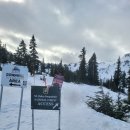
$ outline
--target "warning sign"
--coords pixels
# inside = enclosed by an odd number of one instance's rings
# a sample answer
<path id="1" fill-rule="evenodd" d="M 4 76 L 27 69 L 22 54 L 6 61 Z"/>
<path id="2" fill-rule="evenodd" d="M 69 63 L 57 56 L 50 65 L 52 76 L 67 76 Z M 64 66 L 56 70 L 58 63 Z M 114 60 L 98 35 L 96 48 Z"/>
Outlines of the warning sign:
<path id="1" fill-rule="evenodd" d="M 60 88 L 58 87 L 49 87 L 49 88 L 45 86 L 31 86 L 31 109 L 38 109 L 53 110 L 59 110 L 60 108 Z"/>
<path id="2" fill-rule="evenodd" d="M 2 73 L 1 84 L 4 86 L 8 86 L 15 87 L 13 86 L 18 87 L 26 87 L 27 85 L 28 70 L 27 67 L 23 66 L 13 65 L 9 64 L 5 64 L 2 69 Z"/>
<path id="3" fill-rule="evenodd" d="M 55 75 L 53 80 L 52 85 L 53 85 L 57 86 L 62 87 L 63 82 L 64 80 L 64 76 L 60 75 Z"/>

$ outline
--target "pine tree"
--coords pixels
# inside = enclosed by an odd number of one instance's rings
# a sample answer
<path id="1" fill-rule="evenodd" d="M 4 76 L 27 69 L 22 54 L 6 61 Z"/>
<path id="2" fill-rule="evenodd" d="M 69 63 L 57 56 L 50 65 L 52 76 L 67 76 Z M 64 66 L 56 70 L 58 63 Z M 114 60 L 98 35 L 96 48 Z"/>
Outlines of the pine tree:
<path id="1" fill-rule="evenodd" d="M 46 68 L 50 69 L 50 75 L 54 77 L 56 75 L 54 74 L 59 74 L 59 68 L 58 70 L 59 65 L 55 64 L 50 64 L 52 65 L 48 64 Z"/>
<path id="2" fill-rule="evenodd" d="M 1 46 L 2 42 L 0 39 L 0 65 L 1 67 L 2 59 L 2 55 L 1 57 L 2 53 L 2 44 Z"/>
<path id="3" fill-rule="evenodd" d="M 25 40 L 22 40 L 19 45 L 19 50 L 21 54 L 21 57 L 20 55 L 22 62 L 21 60 L 21 65 L 26 66 L 27 64 L 27 52 L 26 45 L 24 41 Z"/>
<path id="4" fill-rule="evenodd" d="M 88 80 L 89 84 L 94 85 L 99 85 L 99 81 L 98 72 L 98 67 L 96 59 L 96 54 L 94 53 L 90 59 L 88 63 Z"/>
<path id="5" fill-rule="evenodd" d="M 118 98 L 116 102 L 116 104 L 110 96 L 109 93 L 105 94 L 101 85 L 101 91 L 97 92 L 95 98 L 89 97 L 88 98 L 87 102 L 86 102 L 88 105 L 89 106 L 95 110 L 97 111 L 105 114 L 115 118 L 118 119 L 125 121 L 127 120 L 130 115 L 129 114 L 130 110 L 130 106 L 127 104 L 122 100 L 121 101 L 120 92 L 118 94 Z"/>
<path id="6" fill-rule="evenodd" d="M 7 52 L 7 60 L 9 63 L 14 62 L 15 62 L 15 55 L 13 53 L 9 52 Z"/>
<path id="7" fill-rule="evenodd" d="M 119 56 L 117 63 L 117 67 L 114 74 L 114 82 L 116 86 L 115 90 L 113 91 L 119 91 L 119 85 L 121 78 L 121 63 L 120 58 Z"/>
<path id="8" fill-rule="evenodd" d="M 3 63 L 7 63 L 7 53 L 6 44 L 1 45 L 0 43 L 0 62 Z M 1 41 L 1 43 L 2 43 L 2 42 Z"/>
<path id="9" fill-rule="evenodd" d="M 27 54 L 27 64 L 29 71 L 30 73 L 31 71 L 31 58 L 30 54 Z"/>
<path id="10" fill-rule="evenodd" d="M 30 41 L 29 47 L 30 49 L 30 54 L 31 60 L 30 58 L 31 62 L 29 69 L 30 68 L 31 75 L 34 75 L 36 70 L 37 72 L 38 70 L 38 52 L 36 50 L 37 45 L 36 42 L 34 35 L 33 35 Z"/>
<path id="11" fill-rule="evenodd" d="M 45 66 L 44 57 L 41 63 L 41 72 L 44 72 L 45 74 Z"/>
<path id="12" fill-rule="evenodd" d="M 66 82 L 71 82 L 72 81 L 71 77 L 72 79 L 71 71 L 70 71 L 68 66 L 66 64 L 64 67 L 64 78 Z"/>
<path id="13" fill-rule="evenodd" d="M 21 65 L 21 59 L 20 54 L 21 56 L 19 49 L 19 48 L 18 46 L 15 54 L 15 63 Z"/>
<path id="14" fill-rule="evenodd" d="M 88 98 L 87 102 L 86 102 L 88 105 L 89 106 L 98 112 L 99 112 L 103 113 L 112 117 L 114 116 L 114 112 L 113 108 L 114 108 L 112 96 L 111 98 L 108 92 L 106 95 L 103 90 L 102 86 L 100 86 L 101 91 L 98 91 L 96 94 L 95 98 L 89 97 Z"/>
<path id="15" fill-rule="evenodd" d="M 121 73 L 121 78 L 119 84 L 119 91 L 123 93 L 125 93 L 125 89 L 127 85 L 126 84 L 126 73 L 124 72 Z"/>
<path id="16" fill-rule="evenodd" d="M 54 68 L 55 70 L 54 66 L 55 68 L 54 64 L 51 64 L 50 75 L 50 76 L 54 77 Z"/>
<path id="17" fill-rule="evenodd" d="M 58 66 L 58 73 L 62 75 L 64 75 L 64 68 L 62 64 L 62 60 L 61 60 Z"/>
<path id="18" fill-rule="evenodd" d="M 86 50 L 84 46 L 82 50 L 81 49 L 81 54 L 79 56 L 80 60 L 79 73 L 79 82 L 82 83 L 87 83 L 86 69 L 86 58 L 85 60 Z"/>
<path id="19" fill-rule="evenodd" d="M 24 41 L 25 40 L 22 40 L 19 45 L 19 46 L 16 51 L 15 55 L 16 59 L 16 64 L 22 65 L 25 66 L 27 65 L 27 52 L 26 45 Z"/>
<path id="20" fill-rule="evenodd" d="M 129 68 L 127 80 L 128 94 L 128 103 L 130 103 L 130 70 Z"/>
<path id="21" fill-rule="evenodd" d="M 46 73 L 50 74 L 51 69 L 51 65 L 52 64 L 48 63 L 46 65 Z"/>

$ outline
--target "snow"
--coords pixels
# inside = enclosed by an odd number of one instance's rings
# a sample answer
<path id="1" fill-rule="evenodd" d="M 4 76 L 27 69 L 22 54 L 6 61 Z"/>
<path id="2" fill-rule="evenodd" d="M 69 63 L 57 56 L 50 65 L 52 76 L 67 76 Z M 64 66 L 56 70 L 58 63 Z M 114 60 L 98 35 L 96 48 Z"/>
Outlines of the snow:
<path id="1" fill-rule="evenodd" d="M 117 61 L 113 62 L 115 63 L 111 62 L 102 62 L 98 63 L 98 69 L 99 75 L 99 79 L 102 79 L 103 81 L 107 81 L 105 80 L 113 78 L 113 76 L 117 66 Z M 122 58 L 121 56 L 121 71 L 125 71 L 126 75 L 128 74 L 128 70 L 130 69 L 130 53 L 127 53 L 129 54 L 125 54 Z M 75 63 L 72 63 L 68 65 L 70 70 L 73 72 L 74 72 L 79 69 L 79 63 L 75 64 L 77 63 L 73 64 Z"/>
<path id="2" fill-rule="evenodd" d="M 88 107 L 85 102 L 87 100 L 86 96 L 94 96 L 96 92 L 100 90 L 98 86 L 91 86 L 83 84 L 79 84 L 69 83 L 64 82 L 63 85 L 61 95 L 61 130 L 129 130 L 130 128 L 130 123 L 128 123 L 112 118 L 101 113 L 96 112 L 96 111 Z M 17 128 L 18 113 L 19 111 L 19 105 L 21 89 L 20 88 L 4 87 L 3 96 L 2 107 L 0 113 L 0 130 L 16 130 Z M 31 85 L 44 85 L 44 84 L 40 79 L 40 75 L 36 75 L 35 77 L 30 77 L 32 76 L 28 75 L 28 84 L 27 88 L 24 89 L 24 93 L 21 119 L 20 130 L 31 130 L 32 128 L 32 123 L 31 98 Z M 36 110 L 34 111 L 35 121 L 35 130 L 57 130 L 58 128 L 58 111 L 42 110 Z M 105 88 L 104 89 L 105 93 L 109 92 L 111 96 L 115 99 L 117 98 L 117 94 Z M 46 76 L 48 85 L 52 84 L 53 77 Z M 126 97 L 122 95 L 124 98 Z"/>
<path id="3" fill-rule="evenodd" d="M 99 76 L 99 78 L 103 80 L 110 79 L 112 78 L 110 77 L 113 77 L 115 70 L 117 66 L 117 62 L 116 64 L 117 61 L 114 62 L 116 63 L 108 62 L 102 62 L 98 64 Z M 125 71 L 126 75 L 127 74 L 129 69 L 130 69 L 130 53 L 126 54 L 121 58 L 121 71 Z"/>
<path id="4" fill-rule="evenodd" d="M 72 63 L 68 65 L 70 71 L 71 70 L 73 72 L 77 71 L 79 68 L 79 63 Z"/>
<path id="5" fill-rule="evenodd" d="M 107 79 L 111 79 L 112 76 L 113 78 L 113 76 L 116 66 L 117 65 L 110 62 L 104 62 L 106 63 L 103 62 L 98 64 L 99 78 L 103 80 L 104 81 Z"/>

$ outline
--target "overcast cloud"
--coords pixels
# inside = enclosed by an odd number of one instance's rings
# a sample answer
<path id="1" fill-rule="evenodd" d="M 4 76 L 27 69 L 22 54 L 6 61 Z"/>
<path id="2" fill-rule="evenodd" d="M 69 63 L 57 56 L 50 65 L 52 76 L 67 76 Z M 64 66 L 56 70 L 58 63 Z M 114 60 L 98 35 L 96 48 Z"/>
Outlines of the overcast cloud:
<path id="1" fill-rule="evenodd" d="M 130 38 L 130 0 L 0 0 L 0 38 L 2 42 L 7 44 L 7 48 L 11 51 L 15 51 L 19 44 L 22 39 L 29 45 L 30 38 L 34 33 L 38 47 L 37 50 L 41 59 L 44 57 L 45 62 L 59 62 L 61 58 L 64 63 L 71 63 L 79 61 L 78 56 L 81 50 L 85 46 L 87 51 L 86 53 L 87 61 L 95 51 L 98 61 L 116 61 L 118 57 L 130 52 L 130 44 L 129 46 Z"/>

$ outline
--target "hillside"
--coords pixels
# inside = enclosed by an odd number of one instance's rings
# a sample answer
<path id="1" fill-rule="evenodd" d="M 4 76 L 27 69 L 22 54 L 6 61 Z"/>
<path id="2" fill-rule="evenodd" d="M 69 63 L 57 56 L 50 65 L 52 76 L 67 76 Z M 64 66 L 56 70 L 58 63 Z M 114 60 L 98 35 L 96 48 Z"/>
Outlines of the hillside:
<path id="1" fill-rule="evenodd" d="M 111 62 L 107 63 L 103 62 L 98 64 L 99 74 L 99 76 L 100 78 L 105 80 L 106 79 L 110 79 L 111 77 L 112 76 L 113 76 L 115 70 L 117 65 L 116 63 L 117 61 L 114 63 Z M 126 72 L 127 75 L 129 68 L 130 70 L 130 53 L 126 54 L 121 58 L 121 70 Z"/>
<path id="2" fill-rule="evenodd" d="M 117 61 L 113 62 L 115 63 L 109 62 L 102 62 L 98 63 L 98 66 L 99 78 L 103 80 L 110 79 L 111 77 L 112 76 L 113 76 L 115 70 L 117 65 L 116 64 Z M 122 58 L 121 56 L 121 70 L 126 72 L 127 75 L 127 73 L 130 68 L 130 53 L 127 53 L 129 54 L 125 54 Z M 69 69 L 74 72 L 75 71 L 79 68 L 79 63 L 74 63 L 76 64 L 69 64 Z"/>
<path id="3" fill-rule="evenodd" d="M 95 92 L 99 91 L 99 86 L 91 86 L 82 84 L 78 85 L 77 84 L 69 83 L 64 82 L 63 84 L 61 96 L 61 130 L 129 130 L 130 128 L 130 123 L 128 123 L 118 120 L 97 112 L 88 107 L 85 103 L 86 99 L 86 96 L 94 96 Z M 19 107 L 20 93 L 21 92 L 20 88 L 4 87 L 4 93 L 3 97 L 2 108 L 0 112 L 0 130 L 16 130 L 17 128 L 17 123 Z M 44 84 L 40 79 L 40 75 L 36 75 L 35 78 L 29 75 L 28 77 L 28 81 L 27 88 L 24 89 L 23 105 L 22 109 L 21 124 L 20 130 L 31 130 L 32 128 L 31 123 L 32 125 L 31 108 L 31 92 L 30 94 L 31 89 L 31 85 L 44 85 Z M 39 110 L 35 110 L 35 129 L 38 130 L 56 130 L 58 127 L 58 111 Z M 105 92 L 109 92 L 112 97 L 116 100 L 117 96 L 117 94 L 105 88 L 104 89 Z M 49 86 L 52 82 L 52 77 L 47 76 L 47 83 Z M 122 98 L 126 98 L 123 96 L 122 94 Z"/>

